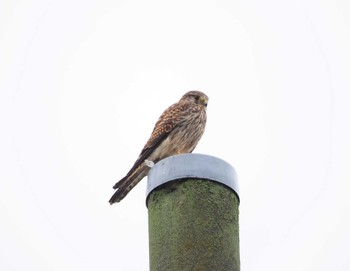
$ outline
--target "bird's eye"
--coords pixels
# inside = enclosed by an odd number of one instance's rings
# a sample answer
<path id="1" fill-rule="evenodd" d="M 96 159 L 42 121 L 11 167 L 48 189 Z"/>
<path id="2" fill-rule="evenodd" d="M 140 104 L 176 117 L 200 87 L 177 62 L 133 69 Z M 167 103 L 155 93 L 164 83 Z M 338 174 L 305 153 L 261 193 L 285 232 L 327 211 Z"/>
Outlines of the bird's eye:
<path id="1" fill-rule="evenodd" d="M 200 101 L 199 100 L 199 96 L 196 96 L 194 97 L 196 102 Z"/>

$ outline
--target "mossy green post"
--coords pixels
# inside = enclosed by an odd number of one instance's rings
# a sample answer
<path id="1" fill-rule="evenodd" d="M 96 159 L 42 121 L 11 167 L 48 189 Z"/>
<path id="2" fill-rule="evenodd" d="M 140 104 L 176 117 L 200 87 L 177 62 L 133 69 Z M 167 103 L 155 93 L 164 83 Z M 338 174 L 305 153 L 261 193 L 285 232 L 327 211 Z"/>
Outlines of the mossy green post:
<path id="1" fill-rule="evenodd" d="M 238 209 L 239 205 L 239 198 L 233 190 L 218 182 L 201 179 L 183 179 L 169 182 L 155 189 L 149 194 L 147 202 L 148 206 L 149 224 L 150 271 L 240 271 Z"/>

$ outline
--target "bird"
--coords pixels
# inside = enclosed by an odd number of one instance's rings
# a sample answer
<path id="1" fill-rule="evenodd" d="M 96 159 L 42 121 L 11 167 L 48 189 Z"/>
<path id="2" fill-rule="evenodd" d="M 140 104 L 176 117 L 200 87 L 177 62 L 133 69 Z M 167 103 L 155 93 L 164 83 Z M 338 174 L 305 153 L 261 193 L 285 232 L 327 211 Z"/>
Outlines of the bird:
<path id="1" fill-rule="evenodd" d="M 204 132 L 207 118 L 206 110 L 209 99 L 207 95 L 200 91 L 196 90 L 192 90 L 184 94 L 179 101 L 167 108 L 161 115 L 155 125 L 150 137 L 146 143 L 135 163 L 124 177 L 116 183 L 112 188 L 117 190 L 110 199 L 109 202 L 111 205 L 122 200 L 148 173 L 151 167 L 159 161 L 167 157 L 179 154 L 191 153 L 197 145 Z"/>

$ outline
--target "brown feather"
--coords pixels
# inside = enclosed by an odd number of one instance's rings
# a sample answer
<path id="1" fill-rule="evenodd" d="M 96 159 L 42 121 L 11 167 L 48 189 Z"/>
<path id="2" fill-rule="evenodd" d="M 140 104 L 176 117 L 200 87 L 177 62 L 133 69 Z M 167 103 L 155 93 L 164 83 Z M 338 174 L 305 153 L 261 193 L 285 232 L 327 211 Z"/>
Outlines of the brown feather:
<path id="1" fill-rule="evenodd" d="M 192 152 L 203 133 L 206 121 L 206 115 L 205 111 L 208 99 L 204 93 L 197 91 L 190 91 L 183 96 L 180 101 L 174 104 L 164 111 L 157 122 L 150 137 L 133 166 L 126 175 L 112 187 L 117 190 L 109 201 L 112 204 L 123 199 L 130 191 L 143 177 L 147 175 L 150 169 L 143 161 L 150 160 L 155 163 L 164 158 L 175 154 Z"/>

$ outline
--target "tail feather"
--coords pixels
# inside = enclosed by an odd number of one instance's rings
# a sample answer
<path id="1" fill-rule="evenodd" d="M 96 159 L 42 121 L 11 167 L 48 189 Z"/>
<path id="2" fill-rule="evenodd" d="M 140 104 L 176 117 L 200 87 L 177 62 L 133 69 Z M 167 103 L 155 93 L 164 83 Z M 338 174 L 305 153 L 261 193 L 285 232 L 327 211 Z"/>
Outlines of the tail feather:
<path id="1" fill-rule="evenodd" d="M 147 175 L 150 169 L 149 167 L 144 164 L 141 164 L 137 169 L 129 175 L 126 176 L 116 183 L 113 187 L 113 188 L 117 190 L 110 199 L 108 203 L 112 204 L 116 202 L 120 202 L 139 182 Z"/>
<path id="2" fill-rule="evenodd" d="M 117 189 L 121 186 L 122 186 L 125 181 L 128 177 L 129 176 L 126 176 L 124 177 L 113 186 L 113 189 Z"/>

